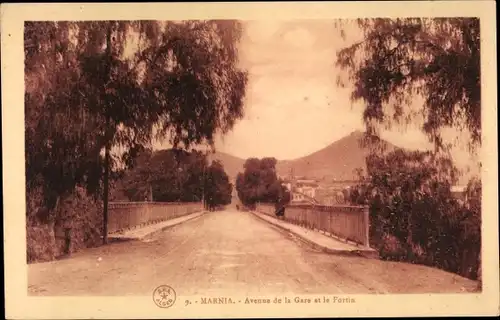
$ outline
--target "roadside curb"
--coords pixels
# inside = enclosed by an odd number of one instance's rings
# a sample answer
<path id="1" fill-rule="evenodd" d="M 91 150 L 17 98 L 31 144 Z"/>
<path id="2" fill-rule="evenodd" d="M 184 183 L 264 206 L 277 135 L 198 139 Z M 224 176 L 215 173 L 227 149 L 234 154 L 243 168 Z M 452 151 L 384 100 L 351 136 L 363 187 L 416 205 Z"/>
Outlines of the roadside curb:
<path id="1" fill-rule="evenodd" d="M 288 232 L 292 234 L 296 237 L 301 241 L 313 247 L 314 248 L 326 253 L 338 255 L 358 256 L 370 259 L 379 259 L 378 253 L 374 250 L 362 250 L 364 249 L 356 250 L 347 250 L 331 248 L 317 243 L 300 234 L 285 226 L 279 223 L 276 223 L 272 217 L 268 220 L 261 217 L 260 214 L 263 214 L 254 211 L 250 211 L 252 215 L 265 222 L 271 224 L 276 227 L 280 229 Z M 322 235 L 324 234 L 318 233 Z"/>
<path id="2" fill-rule="evenodd" d="M 186 222 L 191 221 L 200 217 L 207 213 L 207 211 L 202 211 L 197 213 L 193 213 L 189 215 L 190 217 L 171 224 L 166 225 L 140 236 L 132 236 L 112 235 L 108 235 L 109 242 L 113 242 L 136 241 L 140 241 L 163 231 L 170 228 Z M 165 222 L 170 220 L 166 220 Z"/>

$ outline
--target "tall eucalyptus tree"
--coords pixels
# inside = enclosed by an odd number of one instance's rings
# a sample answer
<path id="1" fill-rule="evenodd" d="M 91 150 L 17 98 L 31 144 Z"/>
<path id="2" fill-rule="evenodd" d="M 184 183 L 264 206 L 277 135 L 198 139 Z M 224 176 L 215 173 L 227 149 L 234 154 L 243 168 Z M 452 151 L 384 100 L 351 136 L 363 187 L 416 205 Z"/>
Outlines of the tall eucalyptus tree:
<path id="1" fill-rule="evenodd" d="M 26 84 L 26 131 L 27 181 L 28 185 L 41 181 L 48 207 L 54 207 L 59 197 L 73 190 L 76 185 L 84 184 L 89 192 L 98 195 L 103 187 L 104 242 L 107 242 L 107 214 L 109 177 L 118 164 L 131 165 L 139 150 L 150 147 L 154 139 L 167 139 L 176 148 L 187 148 L 194 144 L 206 143 L 212 146 L 217 133 L 226 134 L 243 114 L 243 102 L 247 79 L 246 73 L 238 67 L 237 43 L 241 33 L 241 24 L 236 21 L 192 21 L 170 22 L 148 21 L 88 21 L 82 22 L 27 22 L 25 26 Z M 122 150 L 119 154 L 112 152 L 116 149 Z"/>

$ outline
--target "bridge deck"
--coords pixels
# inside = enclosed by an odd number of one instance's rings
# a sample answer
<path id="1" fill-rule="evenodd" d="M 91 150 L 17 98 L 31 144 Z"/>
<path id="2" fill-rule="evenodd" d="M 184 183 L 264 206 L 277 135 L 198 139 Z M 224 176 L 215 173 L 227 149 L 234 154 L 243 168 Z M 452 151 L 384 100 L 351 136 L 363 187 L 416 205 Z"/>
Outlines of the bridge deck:
<path id="1" fill-rule="evenodd" d="M 148 237 L 153 235 L 157 232 L 163 231 L 165 229 L 201 216 L 204 212 L 196 212 L 191 214 L 168 220 L 146 226 L 128 230 L 121 232 L 111 233 L 108 237 L 109 241 L 114 241 L 137 240 L 142 240 Z"/>
<path id="2" fill-rule="evenodd" d="M 358 254 L 367 257 L 375 257 L 377 253 L 374 249 L 349 243 L 340 239 L 336 239 L 331 236 L 328 236 L 316 230 L 312 230 L 286 222 L 262 213 L 256 212 L 252 212 L 258 217 L 284 230 L 292 233 L 313 246 L 324 251 L 329 253 L 348 254 Z"/>
<path id="3" fill-rule="evenodd" d="M 250 213 L 228 210 L 207 213 L 198 218 L 174 226 L 143 241 L 116 242 L 102 247 L 84 250 L 64 260 L 28 265 L 29 295 L 150 295 L 156 286 L 167 284 L 174 288 L 178 295 L 235 295 L 375 293 L 420 293 L 457 292 L 474 289 L 476 282 L 434 268 L 348 256 L 326 254 L 316 250 Z"/>

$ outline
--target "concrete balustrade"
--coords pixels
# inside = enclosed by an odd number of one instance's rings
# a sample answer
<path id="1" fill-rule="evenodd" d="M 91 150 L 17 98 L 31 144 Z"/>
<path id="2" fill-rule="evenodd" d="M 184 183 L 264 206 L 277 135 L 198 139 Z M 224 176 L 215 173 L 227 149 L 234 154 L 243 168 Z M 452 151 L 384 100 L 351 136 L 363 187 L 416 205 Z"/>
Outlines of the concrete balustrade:
<path id="1" fill-rule="evenodd" d="M 108 233 L 114 233 L 163 221 L 172 219 L 189 214 L 204 210 L 201 202 L 193 203 L 150 202 L 109 202 L 108 227 Z"/>
<path id="2" fill-rule="evenodd" d="M 335 237 L 369 247 L 369 212 L 368 207 L 360 206 L 344 206 L 338 205 L 334 206 L 306 205 L 291 205 L 286 207 L 285 212 L 284 220 L 291 223 L 311 229 L 321 231 Z M 256 210 L 262 213 L 275 217 L 275 207 L 267 204 L 258 204 Z"/>

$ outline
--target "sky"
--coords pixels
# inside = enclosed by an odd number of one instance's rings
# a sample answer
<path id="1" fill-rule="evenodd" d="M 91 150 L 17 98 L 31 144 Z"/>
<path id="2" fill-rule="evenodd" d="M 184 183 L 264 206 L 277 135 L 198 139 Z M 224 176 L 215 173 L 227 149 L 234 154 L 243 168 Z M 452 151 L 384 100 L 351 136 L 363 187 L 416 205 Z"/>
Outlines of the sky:
<path id="1" fill-rule="evenodd" d="M 239 51 L 241 67 L 248 71 L 249 79 L 244 106 L 245 110 L 244 118 L 236 123 L 232 131 L 222 137 L 217 137 L 215 145 L 217 150 L 243 158 L 272 156 L 280 160 L 300 158 L 324 147 L 356 130 L 364 130 L 362 119 L 363 104 L 351 104 L 350 97 L 351 88 L 340 89 L 336 84 L 337 75 L 343 71 L 335 66 L 336 51 L 362 38 L 361 33 L 353 27 L 347 30 L 347 40 L 343 40 L 333 21 L 312 20 L 273 21 L 244 21 L 244 33 L 241 39 Z M 398 146 L 423 150 L 432 147 L 420 128 L 421 123 L 416 122 L 414 126 L 409 128 L 396 128 L 391 131 L 382 132 L 381 137 Z M 454 159 L 461 168 L 470 164 L 471 160 L 463 145 L 454 150 Z M 448 137 L 456 137 L 459 132 L 449 129 Z"/>
<path id="2" fill-rule="evenodd" d="M 332 22 L 251 21 L 245 23 L 245 32 L 241 40 L 240 53 L 241 66 L 250 72 L 245 105 L 245 118 L 236 125 L 233 131 L 215 144 L 221 150 L 245 158 L 251 156 L 273 156 L 279 159 L 291 159 L 303 156 L 322 148 L 355 130 L 363 129 L 359 110 L 351 109 L 348 90 L 342 90 L 336 87 L 335 54 L 339 44 L 333 36 L 334 31 Z"/>

